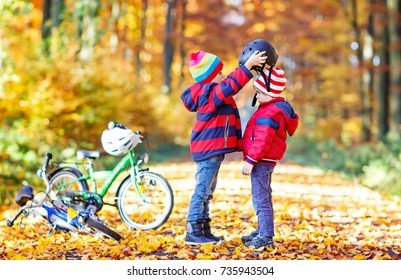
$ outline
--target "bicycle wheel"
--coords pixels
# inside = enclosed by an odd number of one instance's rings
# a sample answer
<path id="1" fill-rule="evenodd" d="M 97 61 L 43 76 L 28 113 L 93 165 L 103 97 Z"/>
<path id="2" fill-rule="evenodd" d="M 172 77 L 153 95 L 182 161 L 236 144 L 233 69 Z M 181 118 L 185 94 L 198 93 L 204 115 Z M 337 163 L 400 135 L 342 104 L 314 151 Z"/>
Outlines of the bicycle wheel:
<path id="1" fill-rule="evenodd" d="M 87 217 L 85 221 L 86 225 L 101 235 L 103 235 L 118 242 L 122 239 L 121 238 L 120 234 L 119 234 L 102 223 L 97 221 L 90 217 Z"/>
<path id="2" fill-rule="evenodd" d="M 55 199 L 57 195 L 60 191 L 69 190 L 79 190 L 88 191 L 88 185 L 86 180 L 77 180 L 84 175 L 77 169 L 73 168 L 63 168 L 55 171 L 49 176 L 49 183 L 51 187 L 49 195 L 53 199 Z"/>
<path id="3" fill-rule="evenodd" d="M 146 230 L 158 228 L 166 222 L 172 211 L 174 203 L 173 191 L 167 180 L 160 175 L 152 172 L 143 171 L 139 173 L 140 180 L 138 183 L 140 193 L 137 192 L 131 176 L 126 177 L 121 184 L 117 192 L 117 207 L 122 220 L 129 226 L 136 229 L 142 229 Z"/>

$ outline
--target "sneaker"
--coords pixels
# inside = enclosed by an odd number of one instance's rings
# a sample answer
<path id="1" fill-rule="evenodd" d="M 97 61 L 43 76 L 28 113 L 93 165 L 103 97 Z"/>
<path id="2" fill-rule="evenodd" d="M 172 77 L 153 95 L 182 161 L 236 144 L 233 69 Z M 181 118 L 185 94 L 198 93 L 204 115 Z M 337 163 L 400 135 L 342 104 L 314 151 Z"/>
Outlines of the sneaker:
<path id="1" fill-rule="evenodd" d="M 258 232 L 256 231 L 252 232 L 250 235 L 242 236 L 241 239 L 242 241 L 245 245 L 245 243 L 250 241 L 257 236 L 258 236 Z"/>
<path id="2" fill-rule="evenodd" d="M 192 234 L 188 233 L 187 232 L 185 239 L 184 244 L 191 245 L 191 246 L 198 245 L 209 244 L 213 244 L 217 243 L 217 241 L 210 239 L 209 239 L 205 236 L 196 236 Z"/>
<path id="3" fill-rule="evenodd" d="M 258 235 L 250 241 L 245 243 L 246 246 L 254 246 L 255 248 L 266 247 L 274 247 L 274 242 L 272 238 L 272 237 Z"/>
<path id="4" fill-rule="evenodd" d="M 214 235 L 211 233 L 207 234 L 206 232 L 205 237 L 211 240 L 215 241 L 215 243 L 220 242 L 224 242 L 224 238 L 222 237 L 218 237 Z"/>
<path id="5" fill-rule="evenodd" d="M 185 239 L 184 244 L 191 245 L 214 244 L 217 241 L 207 238 L 205 235 L 203 227 L 203 223 L 198 223 L 194 222 L 196 223 L 187 223 L 187 231 Z"/>
<path id="6" fill-rule="evenodd" d="M 203 224 L 204 228 L 204 233 L 206 238 L 213 240 L 216 242 L 223 242 L 224 240 L 224 238 L 222 237 L 218 237 L 212 234 L 211 231 L 210 223 L 210 219 L 206 219 Z"/>

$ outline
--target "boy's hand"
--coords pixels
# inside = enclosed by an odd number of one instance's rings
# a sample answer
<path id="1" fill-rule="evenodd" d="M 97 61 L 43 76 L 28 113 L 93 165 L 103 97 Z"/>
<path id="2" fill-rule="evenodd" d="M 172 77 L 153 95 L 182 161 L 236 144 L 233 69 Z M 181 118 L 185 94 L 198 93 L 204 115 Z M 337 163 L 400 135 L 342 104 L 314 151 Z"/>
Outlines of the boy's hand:
<path id="1" fill-rule="evenodd" d="M 242 170 L 242 174 L 245 175 L 250 175 L 251 172 L 254 166 L 251 164 L 245 161 L 244 161 Z"/>
<path id="2" fill-rule="evenodd" d="M 265 62 L 266 62 L 267 56 L 263 55 L 267 52 L 265 51 L 261 52 L 257 51 L 255 51 L 244 64 L 246 68 L 247 68 L 251 71 L 252 67 L 257 66 L 262 67 Z"/>

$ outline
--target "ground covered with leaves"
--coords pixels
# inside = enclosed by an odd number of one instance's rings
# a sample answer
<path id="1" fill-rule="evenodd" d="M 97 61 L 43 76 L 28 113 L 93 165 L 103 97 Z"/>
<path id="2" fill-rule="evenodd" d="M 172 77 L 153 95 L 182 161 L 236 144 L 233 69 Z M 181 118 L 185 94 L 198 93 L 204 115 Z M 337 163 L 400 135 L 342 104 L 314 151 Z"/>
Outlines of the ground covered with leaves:
<path id="1" fill-rule="evenodd" d="M 154 166 L 151 170 L 160 173 L 168 179 L 174 191 L 175 205 L 169 220 L 159 229 L 147 231 L 131 229 L 124 225 L 118 215 L 117 210 L 110 206 L 104 206 L 99 216 L 124 237 L 120 243 L 83 234 L 57 232 L 47 237 L 48 226 L 36 219 L 24 219 L 20 228 L 17 222 L 12 228 L 6 227 L 5 220 L 15 212 L 16 208 L 0 207 L 0 259 L 77 259 L 90 260 L 94 259 L 121 260 L 144 259 L 173 260 L 213 259 L 228 260 L 272 259 L 277 260 L 361 260 L 372 259 L 397 260 L 401 258 L 401 199 L 397 197 L 387 197 L 342 179 L 337 174 L 325 174 L 320 170 L 288 164 L 282 164 L 277 167 L 272 181 L 276 231 L 275 248 L 265 250 L 249 248 L 243 245 L 240 238 L 254 230 L 257 225 L 257 218 L 252 208 L 249 177 L 243 176 L 240 171 L 241 165 L 239 161 L 223 163 L 216 192 L 211 207 L 212 228 L 216 235 L 224 236 L 226 243 L 213 245 L 191 246 L 184 245 L 186 213 L 194 184 L 194 175 L 195 165 L 191 163 L 182 163 Z"/>

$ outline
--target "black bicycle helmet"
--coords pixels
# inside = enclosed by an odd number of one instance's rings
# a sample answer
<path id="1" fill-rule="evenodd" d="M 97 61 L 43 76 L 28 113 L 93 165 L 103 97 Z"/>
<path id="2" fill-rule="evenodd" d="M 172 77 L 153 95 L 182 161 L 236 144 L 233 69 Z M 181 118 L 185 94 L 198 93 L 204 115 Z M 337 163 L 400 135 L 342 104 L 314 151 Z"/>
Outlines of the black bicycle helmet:
<path id="1" fill-rule="evenodd" d="M 257 39 L 251 42 L 250 42 L 244 47 L 240 53 L 239 58 L 239 66 L 243 65 L 256 50 L 260 52 L 265 51 L 266 53 L 267 58 L 266 63 L 267 64 L 272 67 L 275 65 L 278 59 L 278 56 L 274 48 L 268 41 L 261 39 Z M 264 65 L 263 66 L 263 67 L 256 66 L 252 67 L 252 70 L 255 70 L 260 72 L 263 71 Z"/>

